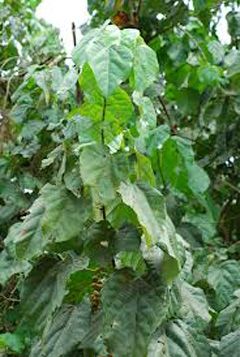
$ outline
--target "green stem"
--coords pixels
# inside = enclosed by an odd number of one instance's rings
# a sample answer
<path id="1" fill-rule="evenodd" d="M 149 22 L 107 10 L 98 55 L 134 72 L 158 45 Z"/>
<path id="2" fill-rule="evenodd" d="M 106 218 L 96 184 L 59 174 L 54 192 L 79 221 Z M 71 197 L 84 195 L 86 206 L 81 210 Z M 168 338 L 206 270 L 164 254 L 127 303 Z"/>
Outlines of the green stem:
<path id="1" fill-rule="evenodd" d="M 102 120 L 101 135 L 101 139 L 102 145 L 104 148 L 105 142 L 104 125 L 106 112 L 106 108 L 107 102 L 105 96 L 104 98 L 103 107 L 102 116 Z M 106 220 L 106 210 L 104 205 L 103 204 L 101 208 L 103 219 L 104 220 Z"/>
<path id="2" fill-rule="evenodd" d="M 104 128 L 105 117 L 106 113 L 106 107 L 107 101 L 106 103 L 106 98 L 104 97 L 103 107 L 102 116 L 102 120 L 101 135 L 101 140 L 103 147 L 105 144 Z"/>

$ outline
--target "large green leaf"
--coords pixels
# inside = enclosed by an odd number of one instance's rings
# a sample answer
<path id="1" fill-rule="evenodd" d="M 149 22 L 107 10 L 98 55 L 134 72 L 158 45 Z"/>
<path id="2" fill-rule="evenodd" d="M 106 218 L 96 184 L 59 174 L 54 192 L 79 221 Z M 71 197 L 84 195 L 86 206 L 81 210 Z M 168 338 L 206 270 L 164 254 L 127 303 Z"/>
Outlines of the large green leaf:
<path id="1" fill-rule="evenodd" d="M 128 78 L 132 65 L 133 56 L 132 52 L 124 42 L 121 42 L 121 32 L 116 26 L 113 25 L 109 26 L 105 26 L 100 30 L 91 30 L 88 34 L 79 44 L 73 52 L 73 59 L 77 65 L 82 65 L 85 63 L 89 64 L 93 71 L 99 86 L 104 96 L 107 97 L 112 94 L 115 89 L 119 86 L 119 84 Z"/>
<path id="2" fill-rule="evenodd" d="M 39 330 L 43 329 L 46 325 L 46 323 L 56 309 L 61 306 L 64 297 L 68 292 L 66 288 L 67 281 L 71 274 L 76 271 L 85 269 L 88 265 L 88 259 L 84 257 L 77 258 L 77 257 L 68 256 L 62 261 L 58 262 L 54 259 L 50 258 L 44 258 L 36 265 L 27 278 L 23 285 L 21 293 L 21 300 L 20 309 L 22 317 L 21 323 L 30 325 L 34 327 L 34 329 Z"/>
<path id="3" fill-rule="evenodd" d="M 90 145 L 92 146 L 85 147 L 82 152 L 80 158 L 80 168 L 81 176 L 85 185 L 89 186 L 92 190 L 94 200 L 96 205 L 99 205 L 99 209 L 104 204 L 108 205 L 116 199 L 116 191 L 120 184 L 121 180 L 126 178 L 128 170 L 126 159 L 122 154 L 118 154 L 110 155 L 107 149 L 99 145 Z"/>
<path id="4" fill-rule="evenodd" d="M 230 356 L 233 357 L 239 357 L 240 345 L 240 329 L 237 330 L 223 337 L 220 343 L 220 357 Z"/>
<path id="5" fill-rule="evenodd" d="M 6 250 L 3 250 L 0 254 L 0 285 L 4 285 L 12 275 L 22 273 L 27 274 L 27 273 L 31 268 L 31 264 L 26 261 L 18 261 L 14 259 L 8 254 Z"/>
<path id="6" fill-rule="evenodd" d="M 183 139 L 178 137 L 172 137 L 166 141 L 160 154 L 161 156 L 161 165 L 163 173 L 164 179 L 166 183 L 170 183 L 173 187 L 180 191 L 185 193 L 192 192 L 197 195 L 206 191 L 209 185 L 210 181 L 208 176 L 204 170 L 195 162 L 194 158 L 194 154 L 192 149 L 190 143 Z"/>
<path id="7" fill-rule="evenodd" d="M 181 312 L 184 317 L 184 318 L 188 318 L 191 322 L 191 320 L 197 318 L 206 322 L 210 321 L 211 317 L 209 313 L 208 303 L 205 296 L 203 291 L 200 288 L 194 287 L 188 283 L 184 281 L 183 282 L 179 284 L 180 294 L 182 301 Z"/>
<path id="8" fill-rule="evenodd" d="M 44 236 L 49 236 L 53 237 L 56 242 L 66 241 L 80 234 L 83 224 L 87 221 L 91 214 L 90 206 L 88 201 L 81 198 L 77 198 L 63 187 L 59 186 L 47 185 L 42 189 L 41 193 L 46 207 L 46 211 L 43 218 L 41 223 Z"/>
<path id="9" fill-rule="evenodd" d="M 53 357 L 57 357 L 66 356 L 70 352 L 80 343 L 86 334 L 89 328 L 90 322 L 90 315 L 91 311 L 89 302 L 86 298 L 78 305 L 63 305 L 54 318 L 49 328 L 45 331 L 43 336 L 41 340 L 32 350 L 30 357 L 46 357 L 44 356 Z"/>
<path id="10" fill-rule="evenodd" d="M 109 350 L 115 357 L 132 357 L 145 356 L 148 344 L 152 334 L 165 318 L 167 310 L 166 287 L 155 280 L 151 282 L 143 279 L 134 279 L 130 271 L 126 269 L 113 274 L 104 286 L 102 294 L 102 301 L 105 318 L 104 336 Z"/>
<path id="11" fill-rule="evenodd" d="M 163 197 L 159 191 L 146 184 L 135 184 L 122 182 L 119 191 L 120 194 L 124 203 L 131 207 L 136 214 L 141 225 L 145 236 L 146 242 L 149 247 L 156 245 L 159 245 L 164 252 L 170 257 L 170 264 L 169 268 L 177 273 L 178 269 L 178 254 L 177 243 L 173 224 L 167 214 Z"/>
<path id="12" fill-rule="evenodd" d="M 59 242 L 72 239 L 80 233 L 84 223 L 89 218 L 91 211 L 89 201 L 76 197 L 62 186 L 56 186 L 48 184 L 41 189 L 41 194 L 30 209 L 29 214 L 23 223 L 13 226 L 10 230 L 8 236 L 5 241 L 6 246 L 11 252 L 16 249 L 16 254 L 18 258 L 22 258 L 29 259 L 42 253 L 47 244 L 53 241 Z"/>
<path id="13" fill-rule="evenodd" d="M 149 47 L 143 43 L 138 45 L 137 44 L 134 54 L 133 70 L 134 74 L 134 86 L 137 91 L 142 92 L 154 82 L 157 78 L 158 73 L 159 69 L 156 53 Z"/>
<path id="14" fill-rule="evenodd" d="M 30 209 L 29 208 L 29 213 L 24 222 L 20 224 L 16 224 L 10 228 L 9 233 L 5 241 L 6 248 L 11 252 L 11 255 L 15 255 L 19 258 L 24 259 L 29 259 L 35 256 L 40 255 L 43 251 L 48 242 L 48 239 L 42 240 L 42 233 L 41 222 L 46 211 L 44 202 L 42 197 L 40 196 L 34 203 Z"/>
<path id="15" fill-rule="evenodd" d="M 168 323 L 163 331 L 159 331 L 155 333 L 154 337 L 149 347 L 148 357 L 211 357 L 211 351 L 207 339 L 201 332 L 196 329 L 192 328 L 183 321 L 181 320 L 175 320 Z"/>
<path id="16" fill-rule="evenodd" d="M 211 286 L 215 289 L 216 295 L 217 308 L 222 309 L 226 307 L 233 299 L 233 294 L 236 289 L 240 288 L 240 265 L 238 261 L 232 260 L 228 260 L 218 264 L 214 264 L 209 268 L 208 273 L 208 281 Z"/>
<path id="17" fill-rule="evenodd" d="M 220 312 L 217 319 L 216 324 L 221 335 L 222 336 L 223 336 L 232 332 L 238 328 L 240 328 L 240 295 L 238 298 L 233 301 L 233 302 Z"/>

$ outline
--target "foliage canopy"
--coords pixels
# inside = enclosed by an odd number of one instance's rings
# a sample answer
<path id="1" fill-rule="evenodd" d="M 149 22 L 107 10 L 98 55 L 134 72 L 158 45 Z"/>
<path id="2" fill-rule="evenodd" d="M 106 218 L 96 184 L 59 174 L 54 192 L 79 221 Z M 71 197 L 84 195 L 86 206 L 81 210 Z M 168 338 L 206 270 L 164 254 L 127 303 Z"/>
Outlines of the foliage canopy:
<path id="1" fill-rule="evenodd" d="M 185 1 L 140 1 L 118 0 L 112 1 L 88 0 L 91 22 L 83 27 L 84 36 L 74 49 L 72 55 L 74 66 L 65 65 L 65 55 L 56 30 L 35 18 L 34 12 L 40 1 L 1 0 L 0 5 L 0 31 L 1 41 L 0 64 L 0 227 L 1 248 L 0 257 L 0 349 L 7 355 L 38 357 L 102 356 L 127 357 L 198 357 L 239 356 L 240 346 L 240 223 L 240 164 L 240 85 L 240 14 L 238 1 L 193 0 L 193 8 Z M 226 18 L 231 39 L 230 44 L 221 44 L 216 31 L 224 6 L 227 10 Z"/>

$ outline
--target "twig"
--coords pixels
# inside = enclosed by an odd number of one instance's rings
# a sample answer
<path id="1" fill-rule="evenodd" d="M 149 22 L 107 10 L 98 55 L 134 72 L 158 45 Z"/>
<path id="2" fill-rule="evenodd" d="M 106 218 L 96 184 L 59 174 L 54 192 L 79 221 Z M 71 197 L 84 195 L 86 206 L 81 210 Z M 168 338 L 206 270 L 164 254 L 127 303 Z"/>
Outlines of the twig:
<path id="1" fill-rule="evenodd" d="M 72 28 L 73 42 L 74 47 L 76 47 L 77 43 L 76 38 L 76 27 L 74 22 L 72 22 Z"/>
<path id="2" fill-rule="evenodd" d="M 223 183 L 227 186 L 231 188 L 233 190 L 239 194 L 240 194 L 240 189 L 229 182 L 224 180 Z"/>
<path id="3" fill-rule="evenodd" d="M 83 99 L 83 94 L 80 88 L 79 82 L 77 80 L 76 85 L 76 99 L 78 104 L 82 104 L 81 103 Z M 77 44 L 76 33 L 76 27 L 74 22 L 72 22 L 72 28 L 73 44 L 75 48 Z"/>
<path id="4" fill-rule="evenodd" d="M 159 101 L 168 120 L 168 122 L 171 129 L 173 127 L 173 123 L 171 118 L 169 114 L 165 104 L 163 100 L 159 94 L 158 99 Z"/>
<path id="5" fill-rule="evenodd" d="M 1 297 L 5 300 L 9 302 L 20 302 L 20 299 L 19 299 L 8 297 L 1 293 L 0 296 Z"/>
<path id="6" fill-rule="evenodd" d="M 3 109 L 6 109 L 7 105 L 8 97 L 9 97 L 10 89 L 11 82 L 15 75 L 13 74 L 9 77 L 6 88 L 6 93 L 4 98 Z"/>
<path id="7" fill-rule="evenodd" d="M 103 107 L 102 116 L 102 120 L 101 135 L 101 140 L 103 147 L 105 144 L 104 128 L 104 126 L 103 128 L 105 120 L 106 108 L 106 98 L 104 97 Z"/>

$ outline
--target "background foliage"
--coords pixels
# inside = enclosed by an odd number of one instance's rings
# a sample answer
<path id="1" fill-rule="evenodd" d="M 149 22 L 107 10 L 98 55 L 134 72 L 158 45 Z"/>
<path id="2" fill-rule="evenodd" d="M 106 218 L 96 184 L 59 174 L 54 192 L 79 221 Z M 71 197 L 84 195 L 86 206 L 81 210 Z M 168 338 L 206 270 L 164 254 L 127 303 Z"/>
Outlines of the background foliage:
<path id="1" fill-rule="evenodd" d="M 1 33 L 0 72 L 0 234 L 1 242 L 0 265 L 0 333 L 0 349 L 4 355 L 54 357 L 68 356 L 161 357 L 240 356 L 240 257 L 239 233 L 240 191 L 239 180 L 240 53 L 240 46 L 239 1 L 193 1 L 193 10 L 184 1 L 108 1 L 88 0 L 91 21 L 83 27 L 85 35 L 72 54 L 74 65 L 69 69 L 65 63 L 65 55 L 56 30 L 35 18 L 34 12 L 39 1 L 2 0 L 0 4 Z M 231 43 L 223 45 L 218 39 L 216 29 L 224 5 L 228 7 L 227 20 Z"/>

